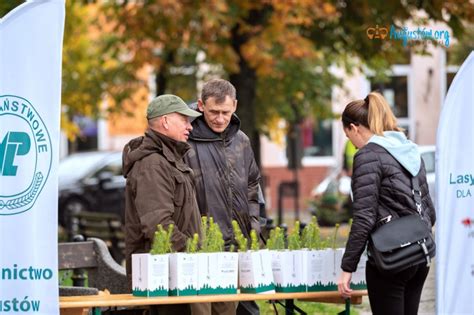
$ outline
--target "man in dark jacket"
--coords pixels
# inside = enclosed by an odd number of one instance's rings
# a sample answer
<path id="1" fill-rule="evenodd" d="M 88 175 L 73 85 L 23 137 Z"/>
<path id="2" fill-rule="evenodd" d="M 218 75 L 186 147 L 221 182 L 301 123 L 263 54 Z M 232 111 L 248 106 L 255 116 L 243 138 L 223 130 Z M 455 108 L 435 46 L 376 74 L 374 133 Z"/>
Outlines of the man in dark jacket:
<path id="1" fill-rule="evenodd" d="M 131 270 L 131 254 L 136 253 L 150 252 L 154 234 L 159 223 L 166 229 L 171 223 L 175 226 L 172 237 L 172 243 L 174 251 L 184 251 L 187 239 L 192 237 L 194 233 L 199 233 L 200 223 L 200 216 L 193 185 L 193 171 L 184 163 L 183 158 L 190 148 L 186 142 L 192 128 L 189 117 L 197 117 L 202 114 L 188 108 L 186 104 L 179 97 L 172 95 L 163 95 L 152 100 L 147 109 L 148 128 L 143 136 L 132 140 L 124 147 L 123 156 L 123 172 L 126 179 L 125 203 L 126 263 L 127 274 L 130 284 Z M 173 306 L 160 306 L 160 313 L 179 314 L 189 313 L 189 305 Z"/>
<path id="2" fill-rule="evenodd" d="M 195 173 L 196 194 L 201 215 L 212 216 L 221 228 L 227 250 L 234 239 L 231 221 L 236 220 L 245 236 L 249 237 L 251 229 L 255 229 L 259 235 L 260 230 L 259 221 L 259 214 L 258 191 L 260 175 L 248 137 L 240 129 L 240 119 L 234 114 L 237 106 L 236 91 L 230 82 L 220 79 L 214 79 L 206 83 L 203 87 L 201 97 L 198 101 L 198 110 L 204 114 L 192 122 L 193 129 L 190 135 L 189 143 L 192 149 L 186 160 Z M 232 312 L 219 307 L 219 313 L 232 314 Z M 253 302 L 253 314 L 258 314 L 258 306 Z M 238 314 L 248 314 L 248 312 L 241 313 L 242 305 L 247 305 L 241 303 L 238 310 Z M 213 304 L 213 311 L 217 310 Z"/>

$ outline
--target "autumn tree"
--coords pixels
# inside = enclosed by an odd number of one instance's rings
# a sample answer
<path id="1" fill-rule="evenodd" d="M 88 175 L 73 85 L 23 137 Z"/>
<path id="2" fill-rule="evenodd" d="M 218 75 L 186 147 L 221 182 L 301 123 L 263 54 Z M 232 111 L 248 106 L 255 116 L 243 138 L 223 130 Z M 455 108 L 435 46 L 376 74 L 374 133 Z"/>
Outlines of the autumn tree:
<path id="1" fill-rule="evenodd" d="M 175 93 L 190 101 L 196 98 L 196 80 L 206 80 L 211 73 L 226 77 L 236 86 L 239 103 L 237 112 L 242 122 L 242 128 L 251 138 L 258 157 L 258 133 L 269 132 L 281 117 L 291 123 L 297 123 L 301 116 L 311 115 L 316 118 L 328 117 L 331 111 L 330 104 L 331 89 L 339 82 L 330 67 L 340 67 L 350 73 L 355 67 L 367 67 L 375 70 L 375 74 L 384 74 L 386 69 L 409 52 L 397 41 L 368 40 L 366 33 L 367 28 L 378 25 L 402 27 L 407 21 L 426 25 L 428 20 L 445 22 L 453 31 L 454 36 L 460 36 L 465 28 L 464 21 L 474 21 L 474 7 L 467 1 L 380 1 L 268 0 L 216 0 L 202 1 L 180 0 L 126 1 L 66 1 L 67 11 L 64 46 L 63 97 L 67 115 L 64 121 L 77 114 L 96 115 L 100 113 L 98 106 L 108 94 L 116 104 L 111 109 L 119 110 L 132 91 L 147 83 L 137 74 L 148 66 L 154 69 L 154 89 L 156 94 Z M 0 4 L 0 14 L 6 12 L 21 1 L 12 1 Z M 422 51 L 424 47 L 413 47 Z"/>
<path id="2" fill-rule="evenodd" d="M 253 1 L 247 0 L 175 1 L 158 0 L 154 1 L 113 2 L 106 6 L 109 18 L 117 21 L 117 40 L 133 55 L 131 61 L 137 68 L 151 63 L 156 69 L 156 94 L 177 90 L 169 82 L 173 77 L 170 69 L 177 66 L 198 65 L 197 56 L 200 51 L 205 53 L 205 58 L 199 61 L 213 65 L 236 86 L 239 103 L 237 112 L 242 122 L 242 128 L 253 140 L 254 148 L 258 147 L 258 132 L 268 131 L 275 119 L 283 118 L 293 123 L 301 115 L 312 113 L 318 118 L 329 115 L 331 88 L 339 82 L 331 73 L 330 66 L 339 66 L 350 72 L 355 66 L 360 67 L 364 65 L 376 70 L 384 70 L 407 52 L 397 41 L 372 41 L 367 39 L 366 30 L 378 24 L 402 26 L 408 20 L 422 23 L 429 19 L 446 22 L 453 30 L 455 35 L 459 35 L 463 29 L 462 21 L 472 19 L 474 9 L 469 4 L 456 1 L 333 1 L 311 0 L 292 1 L 272 0 Z M 195 68 L 194 74 L 200 79 L 207 78 Z M 418 12 L 424 12 L 423 18 L 418 17 Z"/>
<path id="3" fill-rule="evenodd" d="M 100 16 L 97 6 L 86 1 L 65 1 L 66 14 L 63 45 L 62 88 L 62 109 L 61 126 L 70 139 L 79 135 L 79 128 L 73 119 L 77 116 L 85 116 L 94 119 L 112 112 L 122 111 L 122 104 L 124 100 L 128 99 L 133 91 L 143 84 L 136 76 L 136 69 L 130 64 L 122 61 L 125 56 L 117 55 L 115 50 L 109 48 L 111 43 L 107 31 L 107 24 L 99 20 Z M 14 8 L 25 1 L 19 0 L 12 0 L 5 2 L 0 2 L 0 17 L 5 15 Z M 108 95 L 112 96 L 115 104 L 104 111 L 100 105 Z"/>

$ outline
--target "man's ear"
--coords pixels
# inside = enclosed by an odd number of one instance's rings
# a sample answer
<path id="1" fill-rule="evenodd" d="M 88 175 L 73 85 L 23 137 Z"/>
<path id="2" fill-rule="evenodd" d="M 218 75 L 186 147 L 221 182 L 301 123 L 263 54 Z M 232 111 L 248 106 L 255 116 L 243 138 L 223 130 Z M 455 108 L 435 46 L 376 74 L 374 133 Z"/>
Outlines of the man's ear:
<path id="1" fill-rule="evenodd" d="M 204 110 L 204 104 L 202 100 L 200 99 L 199 98 L 198 103 L 197 101 L 199 111 L 203 112 Z"/>
<path id="2" fill-rule="evenodd" d="M 235 112 L 237 108 L 238 100 L 235 100 L 234 103 L 234 112 Z"/>
<path id="3" fill-rule="evenodd" d="M 163 130 L 168 130 L 169 128 L 168 120 L 168 116 L 167 115 L 163 115 L 160 120 L 159 124 L 165 129 Z"/>

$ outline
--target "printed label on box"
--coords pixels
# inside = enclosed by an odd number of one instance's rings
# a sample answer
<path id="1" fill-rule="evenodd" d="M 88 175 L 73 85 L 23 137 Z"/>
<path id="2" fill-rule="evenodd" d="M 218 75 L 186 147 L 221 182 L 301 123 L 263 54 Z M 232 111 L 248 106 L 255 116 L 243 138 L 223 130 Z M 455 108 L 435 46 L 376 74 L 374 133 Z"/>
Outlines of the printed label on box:
<path id="1" fill-rule="evenodd" d="M 341 270 L 340 266 L 342 261 L 342 258 L 344 251 L 343 247 L 338 249 L 328 249 L 324 251 L 323 256 L 322 279 L 321 286 L 317 288 L 317 291 L 338 291 L 337 284 L 337 278 L 340 274 Z"/>
<path id="2" fill-rule="evenodd" d="M 158 296 L 167 296 L 169 287 L 169 254 L 160 255 L 140 254 L 132 254 L 132 294 L 135 296 L 143 296 L 147 297 Z"/>
<path id="3" fill-rule="evenodd" d="M 366 290 L 367 288 L 365 273 L 366 271 L 366 265 L 368 257 L 366 251 L 364 251 L 357 266 L 357 270 L 352 274 L 351 285 L 351 289 L 356 290 Z"/>
<path id="4" fill-rule="evenodd" d="M 170 267 L 169 292 L 170 296 L 176 296 L 197 295 L 198 270 L 198 254 L 174 253 L 170 255 Z"/>
<path id="5" fill-rule="evenodd" d="M 272 268 L 275 285 L 275 291 L 280 292 L 306 292 L 306 286 L 304 273 L 305 271 L 303 258 L 305 254 L 303 251 L 290 251 L 287 250 L 283 251 L 271 251 L 272 259 Z"/>
<path id="6" fill-rule="evenodd" d="M 198 294 L 202 295 L 209 294 L 237 294 L 238 268 L 238 254 L 236 253 L 220 252 L 222 253 L 201 253 L 197 254 L 199 267 L 198 272 Z"/>
<path id="7" fill-rule="evenodd" d="M 258 251 L 250 251 L 243 253 L 239 253 L 239 275 L 240 291 L 243 293 L 274 293 L 273 274 L 271 264 L 271 253 L 267 250 L 262 250 Z"/>
<path id="8" fill-rule="evenodd" d="M 307 292 L 313 292 L 320 291 L 322 284 L 323 276 L 323 269 L 325 250 L 308 250 L 306 257 L 306 264 L 307 286 Z"/>

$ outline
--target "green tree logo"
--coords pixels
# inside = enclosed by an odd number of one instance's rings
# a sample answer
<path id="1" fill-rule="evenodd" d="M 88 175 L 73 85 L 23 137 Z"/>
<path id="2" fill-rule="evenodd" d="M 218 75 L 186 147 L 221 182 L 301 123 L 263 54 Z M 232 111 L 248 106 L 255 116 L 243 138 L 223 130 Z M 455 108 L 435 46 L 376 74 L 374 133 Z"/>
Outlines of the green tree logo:
<path id="1" fill-rule="evenodd" d="M 30 139 L 27 133 L 23 132 L 8 132 L 0 143 L 0 176 L 16 176 L 18 166 L 14 164 L 14 160 L 17 155 L 25 155 L 29 152 L 30 148 Z"/>
<path id="2" fill-rule="evenodd" d="M 47 126 L 35 108 L 27 99 L 13 95 L 0 95 L 0 215 L 15 215 L 31 209 L 40 195 L 48 178 L 51 169 L 53 149 Z"/>

